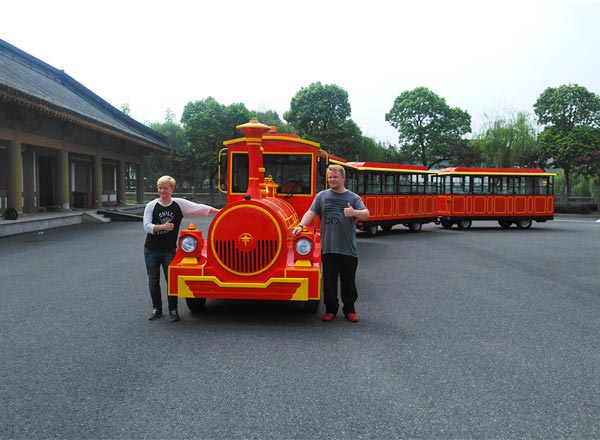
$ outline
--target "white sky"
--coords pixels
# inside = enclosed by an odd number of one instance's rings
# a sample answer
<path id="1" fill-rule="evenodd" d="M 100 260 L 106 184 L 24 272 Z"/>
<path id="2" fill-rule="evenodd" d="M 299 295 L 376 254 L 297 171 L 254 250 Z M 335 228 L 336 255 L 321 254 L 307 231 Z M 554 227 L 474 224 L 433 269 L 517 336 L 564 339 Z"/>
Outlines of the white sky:
<path id="1" fill-rule="evenodd" d="M 480 129 L 485 116 L 524 111 L 533 115 L 533 105 L 544 89 L 574 82 L 600 95 L 600 0 L 463 0 L 363 0 L 257 0 L 253 1 L 231 0 L 126 0 L 114 1 L 22 0 L 4 2 L 0 8 L 0 38 L 68 74 L 117 108 L 129 103 L 132 117 L 143 123 L 164 121 L 167 107 L 180 119 L 185 104 L 212 96 L 224 105 L 242 101 L 249 110 L 275 110 L 282 117 L 295 93 L 316 81 L 338 85 L 348 92 L 354 120 L 366 136 L 397 144 L 397 132 L 384 118 L 401 92 L 424 85 L 452 105 L 470 113 L 474 132 Z"/>

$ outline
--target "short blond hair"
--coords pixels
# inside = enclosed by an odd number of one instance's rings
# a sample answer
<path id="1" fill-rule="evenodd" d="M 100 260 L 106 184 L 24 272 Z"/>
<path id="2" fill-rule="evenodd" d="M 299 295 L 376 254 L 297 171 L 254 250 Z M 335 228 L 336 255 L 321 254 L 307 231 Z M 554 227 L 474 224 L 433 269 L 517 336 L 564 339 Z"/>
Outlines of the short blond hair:
<path id="1" fill-rule="evenodd" d="M 329 165 L 327 170 L 330 171 L 338 172 L 342 175 L 341 176 L 345 178 L 346 176 L 345 169 L 343 166 L 335 164 L 331 164 L 333 165 Z"/>
<path id="2" fill-rule="evenodd" d="M 175 179 L 170 176 L 166 175 L 161 177 L 157 180 L 157 187 L 161 185 L 162 184 L 168 184 L 170 187 L 175 188 L 176 184 L 176 183 Z"/>

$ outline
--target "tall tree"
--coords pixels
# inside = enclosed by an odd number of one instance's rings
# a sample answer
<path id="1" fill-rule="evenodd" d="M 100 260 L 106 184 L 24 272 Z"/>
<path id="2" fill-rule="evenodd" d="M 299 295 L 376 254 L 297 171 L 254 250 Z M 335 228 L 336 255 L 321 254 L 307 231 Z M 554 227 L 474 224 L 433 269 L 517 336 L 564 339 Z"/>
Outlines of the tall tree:
<path id="1" fill-rule="evenodd" d="M 186 141 L 185 151 L 182 156 L 187 160 L 192 168 L 193 178 L 196 187 L 201 187 L 204 179 L 208 178 L 210 183 L 216 180 L 218 169 L 218 152 L 223 146 L 223 141 L 241 136 L 240 132 L 236 130 L 236 126 L 247 122 L 251 118 L 251 114 L 242 103 L 235 103 L 228 106 L 223 105 L 211 96 L 203 100 L 188 103 L 184 108 L 181 120 Z M 211 202 L 213 197 L 212 184 L 209 188 Z"/>
<path id="2" fill-rule="evenodd" d="M 501 116 L 494 119 L 487 116 L 481 131 L 477 136 L 481 153 L 483 164 L 488 167 L 500 167 L 504 168 L 515 167 L 531 167 L 540 166 L 540 154 L 537 144 L 537 134 L 535 124 L 526 112 L 520 112 L 516 115 Z"/>
<path id="3" fill-rule="evenodd" d="M 471 131 L 471 118 L 469 114 L 457 107 L 451 108 L 443 98 L 424 87 L 419 87 L 412 90 L 403 92 L 395 99 L 394 104 L 390 111 L 386 114 L 385 118 L 399 133 L 399 141 L 401 153 L 413 163 L 419 163 L 430 168 L 453 157 L 453 149 L 459 145 L 463 136 Z"/>
<path id="4" fill-rule="evenodd" d="M 563 169 L 565 177 L 565 192 L 568 199 L 571 193 L 570 180 L 573 174 L 588 172 L 586 167 L 581 165 L 586 157 L 592 157 L 598 149 L 598 145 L 589 142 L 596 137 L 595 131 L 600 127 L 600 97 L 583 87 L 575 84 L 562 85 L 557 88 L 547 88 L 540 96 L 534 105 L 534 110 L 540 124 L 546 126 L 538 138 L 543 154 L 551 160 L 555 167 Z"/>
<path id="5" fill-rule="evenodd" d="M 297 130 L 300 136 L 318 142 L 331 153 L 349 159 L 356 158 L 362 142 L 362 133 L 356 123 L 350 119 L 351 111 L 347 92 L 337 85 L 324 85 L 320 82 L 316 82 L 301 90 L 292 98 L 289 111 L 285 112 L 283 116 L 285 120 Z"/>

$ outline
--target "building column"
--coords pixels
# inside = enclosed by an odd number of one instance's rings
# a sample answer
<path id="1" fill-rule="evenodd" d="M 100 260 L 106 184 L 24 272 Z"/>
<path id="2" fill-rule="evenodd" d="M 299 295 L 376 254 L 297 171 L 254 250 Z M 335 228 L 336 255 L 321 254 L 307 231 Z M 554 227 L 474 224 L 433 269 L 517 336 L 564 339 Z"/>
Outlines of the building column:
<path id="1" fill-rule="evenodd" d="M 141 163 L 136 165 L 136 188 L 137 204 L 145 204 L 144 197 L 144 181 L 143 164 L 143 160 Z"/>
<path id="2" fill-rule="evenodd" d="M 39 181 L 37 171 L 37 166 L 38 162 L 36 153 L 30 149 L 22 149 L 23 181 L 23 212 L 34 213 L 39 206 L 39 201 L 38 197 L 39 193 Z"/>
<path id="3" fill-rule="evenodd" d="M 58 198 L 57 203 L 63 210 L 70 210 L 70 196 L 69 173 L 69 155 L 64 144 L 62 149 L 60 151 L 57 158 L 57 177 L 56 181 Z"/>
<path id="4" fill-rule="evenodd" d="M 94 159 L 93 175 L 92 190 L 92 208 L 102 208 L 102 158 L 98 151 Z"/>
<path id="5" fill-rule="evenodd" d="M 23 209 L 23 190 L 22 186 L 23 178 L 23 165 L 22 154 L 21 133 L 21 129 L 16 127 L 13 131 L 13 138 L 8 147 L 7 156 L 8 165 L 7 194 L 7 205 L 9 208 L 13 208 L 20 213 Z"/>
<path id="6" fill-rule="evenodd" d="M 116 192 L 117 198 L 116 202 L 119 207 L 125 205 L 126 201 L 125 183 L 126 165 L 125 161 L 121 160 L 118 163 L 116 173 L 117 171 L 117 185 Z"/>

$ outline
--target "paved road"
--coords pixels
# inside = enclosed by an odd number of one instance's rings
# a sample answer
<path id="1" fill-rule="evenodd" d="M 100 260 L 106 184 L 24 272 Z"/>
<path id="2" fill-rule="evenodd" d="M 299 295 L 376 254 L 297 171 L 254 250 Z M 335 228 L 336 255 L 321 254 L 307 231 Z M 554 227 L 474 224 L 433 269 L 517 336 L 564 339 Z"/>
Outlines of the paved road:
<path id="1" fill-rule="evenodd" d="M 180 323 L 145 320 L 150 308 L 142 257 L 143 234 L 140 223 L 87 224 L 0 239 L 0 356 L 0 438 L 14 439 L 185 438 L 260 439 L 279 438 L 378 439 L 401 438 L 451 439 L 458 438 L 600 438 L 600 277 L 598 267 L 600 227 L 595 218 L 558 217 L 556 221 L 534 225 L 531 230 L 502 230 L 492 223 L 479 222 L 470 231 L 448 230 L 429 224 L 417 235 L 400 228 L 373 238 L 359 237 L 359 324 L 338 319 L 328 324 L 320 323 L 320 315 L 304 315 L 299 304 L 209 300 L 205 313 L 193 317 L 182 304 Z M 207 228 L 202 219 L 195 219 L 200 227 Z"/>

